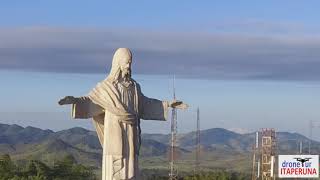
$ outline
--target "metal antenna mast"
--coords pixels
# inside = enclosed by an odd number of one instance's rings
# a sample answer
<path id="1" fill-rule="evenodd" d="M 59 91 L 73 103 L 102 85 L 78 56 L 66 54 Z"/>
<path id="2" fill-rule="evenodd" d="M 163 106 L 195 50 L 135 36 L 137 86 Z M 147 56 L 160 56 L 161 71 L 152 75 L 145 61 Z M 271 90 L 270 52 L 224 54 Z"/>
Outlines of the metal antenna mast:
<path id="1" fill-rule="evenodd" d="M 172 108 L 171 123 L 171 143 L 170 160 L 170 167 L 169 180 L 174 180 L 178 179 L 178 175 L 177 170 L 175 166 L 175 162 L 174 162 L 176 158 L 176 143 L 177 125 L 177 110 L 176 108 Z M 175 85 L 175 75 L 173 78 L 173 99 L 176 100 Z"/>
<path id="2" fill-rule="evenodd" d="M 195 172 L 199 171 L 200 161 L 200 111 L 198 106 L 197 111 L 197 124 L 196 139 L 196 163 Z"/>
<path id="3" fill-rule="evenodd" d="M 311 145 L 312 141 L 312 134 L 313 122 L 314 121 L 310 120 L 309 125 L 309 139 L 308 146 L 309 154 L 311 154 L 311 149 L 312 143 Z"/>
<path id="4" fill-rule="evenodd" d="M 257 162 L 256 160 L 257 156 L 258 156 L 259 146 L 259 134 L 258 130 L 255 134 L 255 140 L 254 138 L 255 144 L 253 146 L 253 151 L 252 168 L 252 180 L 254 180 L 258 179 L 260 175 L 259 174 L 259 167 L 260 169 L 259 165 L 260 161 L 259 163 L 259 157 Z M 256 166 L 257 163 L 257 168 Z M 256 171 L 257 169 L 257 173 Z"/>

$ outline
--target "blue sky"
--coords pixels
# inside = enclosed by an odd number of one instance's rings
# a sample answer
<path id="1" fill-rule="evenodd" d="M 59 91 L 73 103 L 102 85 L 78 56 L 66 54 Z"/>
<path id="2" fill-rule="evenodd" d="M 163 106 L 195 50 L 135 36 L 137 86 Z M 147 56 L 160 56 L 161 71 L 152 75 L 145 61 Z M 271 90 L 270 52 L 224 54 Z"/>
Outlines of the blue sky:
<path id="1" fill-rule="evenodd" d="M 308 1 L 288 0 L 279 1 L 275 0 L 263 1 L 243 0 L 245 1 L 233 1 L 229 0 L 223 1 L 210 1 L 210 0 L 198 2 L 192 1 L 170 1 L 166 0 L 162 1 L 117 1 L 119 2 L 92 0 L 92 1 L 77 0 L 63 1 L 65 0 L 47 1 L 39 1 L 33 0 L 21 2 L 17 0 L 11 1 L 3 1 L 0 8 L 1 12 L 4 16 L 1 16 L 1 21 L 3 25 L 24 26 L 34 25 L 65 26 L 105 26 L 126 27 L 130 26 L 137 27 L 151 28 L 155 27 L 165 29 L 171 26 L 178 29 L 178 25 L 185 25 L 190 27 L 201 24 L 208 25 L 215 22 L 230 20 L 235 20 L 239 21 L 249 19 L 254 19 L 266 21 L 277 22 L 285 21 L 287 23 L 291 23 L 314 24 L 318 18 L 317 7 L 319 7 L 319 1 L 313 0 Z"/>
<path id="2" fill-rule="evenodd" d="M 296 131 L 307 135 L 308 120 L 317 121 L 320 117 L 318 111 L 319 103 L 320 51 L 319 16 L 318 9 L 320 1 L 208 1 L 163 1 L 159 2 L 143 1 L 122 1 L 118 2 L 94 1 L 33 1 L 12 1 L 0 2 L 0 79 L 2 83 L 0 97 L 5 103 L 0 104 L 0 123 L 17 123 L 25 126 L 29 125 L 58 130 L 76 126 L 92 128 L 89 122 L 84 120 L 77 121 L 69 119 L 69 108 L 57 106 L 56 102 L 61 96 L 68 95 L 80 96 L 86 94 L 96 83 L 104 78 L 109 70 L 113 51 L 119 47 L 130 47 L 134 53 L 133 72 L 136 78 L 141 84 L 146 95 L 163 99 L 171 99 L 171 76 L 174 72 L 177 76 L 177 96 L 192 105 L 188 111 L 180 113 L 179 132 L 185 132 L 193 130 L 195 126 L 195 107 L 201 106 L 202 129 L 214 127 L 237 128 L 252 130 L 267 127 L 273 127 L 281 131 Z M 168 132 L 169 128 L 168 122 L 143 122 L 144 132 Z"/>

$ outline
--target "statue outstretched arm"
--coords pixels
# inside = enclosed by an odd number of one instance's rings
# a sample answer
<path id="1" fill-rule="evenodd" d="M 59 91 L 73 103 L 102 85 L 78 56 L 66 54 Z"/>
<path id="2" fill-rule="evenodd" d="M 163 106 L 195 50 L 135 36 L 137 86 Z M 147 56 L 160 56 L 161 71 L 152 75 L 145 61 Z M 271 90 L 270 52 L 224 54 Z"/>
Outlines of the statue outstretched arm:
<path id="1" fill-rule="evenodd" d="M 79 97 L 67 96 L 59 100 L 58 104 L 62 105 L 71 104 L 72 106 L 72 117 L 74 118 L 85 119 L 90 118 L 94 116 L 100 115 L 100 114 L 104 113 L 104 109 L 102 108 L 98 105 L 92 102 L 90 98 L 86 96 Z"/>
<path id="2" fill-rule="evenodd" d="M 175 100 L 168 102 L 170 101 L 162 101 L 157 99 L 149 98 L 143 95 L 141 96 L 140 107 L 140 116 L 142 119 L 149 120 L 167 120 L 167 115 L 169 108 L 185 109 L 189 108 L 187 107 L 189 106 L 181 101 Z"/>
<path id="3" fill-rule="evenodd" d="M 180 109 L 184 110 L 188 108 L 189 106 L 190 105 L 186 104 L 179 100 L 174 100 L 168 103 L 168 105 L 169 107 L 174 108 Z"/>
<path id="4" fill-rule="evenodd" d="M 189 106 L 181 101 L 176 100 L 170 101 L 162 101 L 157 99 L 146 97 L 141 91 L 139 84 L 137 84 L 138 93 L 139 97 L 139 115 L 141 119 L 148 120 L 167 120 L 167 116 L 169 108 L 172 108 L 185 109 Z"/>
<path id="5" fill-rule="evenodd" d="M 82 99 L 83 99 L 82 97 L 78 98 L 73 96 L 65 96 L 65 97 L 59 100 L 58 104 L 61 105 L 71 104 L 75 104 L 81 100 Z"/>

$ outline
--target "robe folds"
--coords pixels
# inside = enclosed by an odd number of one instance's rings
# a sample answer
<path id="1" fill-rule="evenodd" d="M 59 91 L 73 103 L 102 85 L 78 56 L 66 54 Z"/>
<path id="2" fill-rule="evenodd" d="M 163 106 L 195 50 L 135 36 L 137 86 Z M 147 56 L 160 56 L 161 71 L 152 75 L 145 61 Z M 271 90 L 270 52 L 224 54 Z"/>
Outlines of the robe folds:
<path id="1" fill-rule="evenodd" d="M 103 162 L 102 166 L 103 170 L 103 180 L 126 179 L 137 179 L 138 175 L 138 163 L 137 159 L 141 142 L 140 136 L 141 132 L 140 127 L 140 119 L 153 120 L 167 120 L 168 102 L 166 101 L 162 101 L 144 96 L 138 83 L 133 80 L 131 86 L 128 88 L 121 86 L 120 83 L 114 82 L 107 78 L 96 85 L 96 86 L 87 96 L 81 97 L 77 103 L 73 104 L 72 111 L 72 118 L 92 118 L 100 142 L 103 149 Z"/>

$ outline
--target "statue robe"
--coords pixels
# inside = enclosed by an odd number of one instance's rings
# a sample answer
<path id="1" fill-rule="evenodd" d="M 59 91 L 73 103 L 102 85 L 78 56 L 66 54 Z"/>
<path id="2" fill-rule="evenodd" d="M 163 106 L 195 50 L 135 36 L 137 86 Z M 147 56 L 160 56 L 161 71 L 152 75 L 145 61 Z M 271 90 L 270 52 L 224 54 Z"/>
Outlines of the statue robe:
<path id="1" fill-rule="evenodd" d="M 73 104 L 72 113 L 73 118 L 92 118 L 98 135 L 99 140 L 103 148 L 102 173 L 102 180 L 121 180 L 119 179 L 135 180 L 139 180 L 138 155 L 141 142 L 140 137 L 140 119 L 153 120 L 167 120 L 168 102 L 149 98 L 143 95 L 138 84 L 133 79 L 130 86 L 126 87 L 119 83 L 111 82 L 108 78 L 98 84 L 89 94 L 88 96 L 82 97 L 80 99 L 76 104 Z"/>

